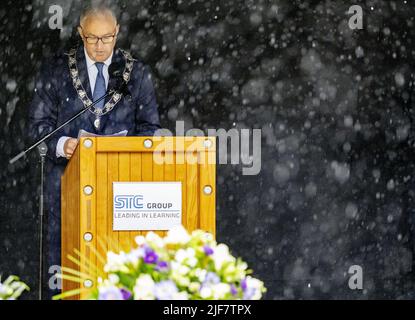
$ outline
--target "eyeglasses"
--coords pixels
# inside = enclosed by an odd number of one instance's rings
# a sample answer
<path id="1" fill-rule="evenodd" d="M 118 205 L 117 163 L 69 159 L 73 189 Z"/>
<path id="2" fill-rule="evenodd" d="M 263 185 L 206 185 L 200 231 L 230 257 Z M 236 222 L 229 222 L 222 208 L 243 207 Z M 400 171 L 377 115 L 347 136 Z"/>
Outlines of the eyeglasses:
<path id="1" fill-rule="evenodd" d="M 88 44 L 97 44 L 99 40 L 101 40 L 103 44 L 107 44 L 112 43 L 116 35 L 115 33 L 112 35 L 110 35 L 102 37 L 95 37 L 97 36 L 88 37 L 84 35 L 83 30 L 82 32 L 83 36 Z M 79 27 L 82 29 L 82 26 Z"/>

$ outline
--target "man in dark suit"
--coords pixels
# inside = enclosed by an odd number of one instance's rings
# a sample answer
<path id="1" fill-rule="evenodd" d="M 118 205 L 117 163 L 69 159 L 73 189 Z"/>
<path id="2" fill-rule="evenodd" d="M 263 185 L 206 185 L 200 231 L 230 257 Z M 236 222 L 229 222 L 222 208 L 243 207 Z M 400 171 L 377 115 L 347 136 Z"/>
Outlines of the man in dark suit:
<path id="1" fill-rule="evenodd" d="M 111 134 L 124 130 L 128 131 L 127 136 L 151 136 L 160 127 L 158 109 L 151 77 L 148 67 L 141 62 L 132 58 L 130 53 L 115 47 L 119 28 L 115 14 L 108 6 L 90 7 L 83 11 L 78 29 L 83 45 L 65 54 L 59 54 L 44 62 L 36 81 L 34 96 L 29 109 L 29 135 L 32 140 L 39 139 L 111 89 L 118 87 L 123 80 L 126 84 L 129 94 L 127 98 L 116 93 L 100 103 L 61 130 L 47 141 L 48 149 L 46 167 L 45 202 L 48 214 L 47 243 L 48 247 L 47 268 L 46 273 L 53 266 L 60 266 L 61 262 L 60 252 L 61 248 L 60 191 L 61 176 L 77 145 L 77 136 L 80 129 L 97 134 Z M 59 292 L 59 290 L 49 290 L 49 297 Z"/>

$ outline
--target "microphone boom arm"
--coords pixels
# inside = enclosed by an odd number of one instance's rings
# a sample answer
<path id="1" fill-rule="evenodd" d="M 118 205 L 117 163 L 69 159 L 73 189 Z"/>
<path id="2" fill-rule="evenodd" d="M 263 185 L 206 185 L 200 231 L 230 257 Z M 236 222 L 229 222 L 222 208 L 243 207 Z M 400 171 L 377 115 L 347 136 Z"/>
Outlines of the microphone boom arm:
<path id="1" fill-rule="evenodd" d="M 43 142 L 53 135 L 58 131 L 79 117 L 91 108 L 104 99 L 112 94 L 117 90 L 113 89 L 95 101 L 89 106 L 81 110 L 76 114 L 74 116 L 67 120 L 55 129 L 43 137 L 33 144 L 28 148 L 9 160 L 9 163 L 12 164 L 18 160 L 30 151 L 35 148 Z"/>

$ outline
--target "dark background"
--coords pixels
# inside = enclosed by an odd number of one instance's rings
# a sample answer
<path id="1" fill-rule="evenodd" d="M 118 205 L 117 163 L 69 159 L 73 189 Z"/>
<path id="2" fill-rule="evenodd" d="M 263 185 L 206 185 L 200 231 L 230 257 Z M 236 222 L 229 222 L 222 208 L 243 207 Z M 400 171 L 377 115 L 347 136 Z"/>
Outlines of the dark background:
<path id="1" fill-rule="evenodd" d="M 173 130 L 176 120 L 184 120 L 187 128 L 258 128 L 262 129 L 262 172 L 256 176 L 242 176 L 241 166 L 219 165 L 217 175 L 217 239 L 229 245 L 233 253 L 246 260 L 256 276 L 264 281 L 268 289 L 267 299 L 346 299 L 413 298 L 412 243 L 413 171 L 412 78 L 414 55 L 414 5 L 409 1 L 228 1 L 116 1 L 122 12 L 119 46 L 131 51 L 150 65 L 154 75 L 162 125 Z M 32 95 L 34 79 L 43 58 L 63 47 L 69 48 L 77 41 L 74 32 L 80 10 L 80 1 L 23 1 L 2 1 L 0 11 L 0 269 L 3 279 L 12 273 L 18 275 L 33 289 L 22 298 L 36 299 L 38 219 L 37 208 L 38 161 L 35 153 L 14 165 L 8 165 L 8 160 L 25 147 L 28 104 Z M 58 4 L 64 8 L 64 28 L 61 33 L 48 29 L 49 5 Z M 362 30 L 350 30 L 348 9 L 353 3 L 364 8 L 364 26 Z M 350 265 L 361 265 L 364 273 L 364 290 L 350 290 L 348 285 Z"/>

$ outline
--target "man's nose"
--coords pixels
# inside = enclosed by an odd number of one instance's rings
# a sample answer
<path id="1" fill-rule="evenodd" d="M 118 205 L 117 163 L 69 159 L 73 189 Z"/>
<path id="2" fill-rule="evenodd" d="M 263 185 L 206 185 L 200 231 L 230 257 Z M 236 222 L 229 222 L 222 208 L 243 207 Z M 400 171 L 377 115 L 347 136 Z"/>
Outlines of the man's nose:
<path id="1" fill-rule="evenodd" d="M 99 39 L 96 45 L 96 47 L 98 50 L 102 49 L 104 44 L 103 45 L 102 39 Z"/>

